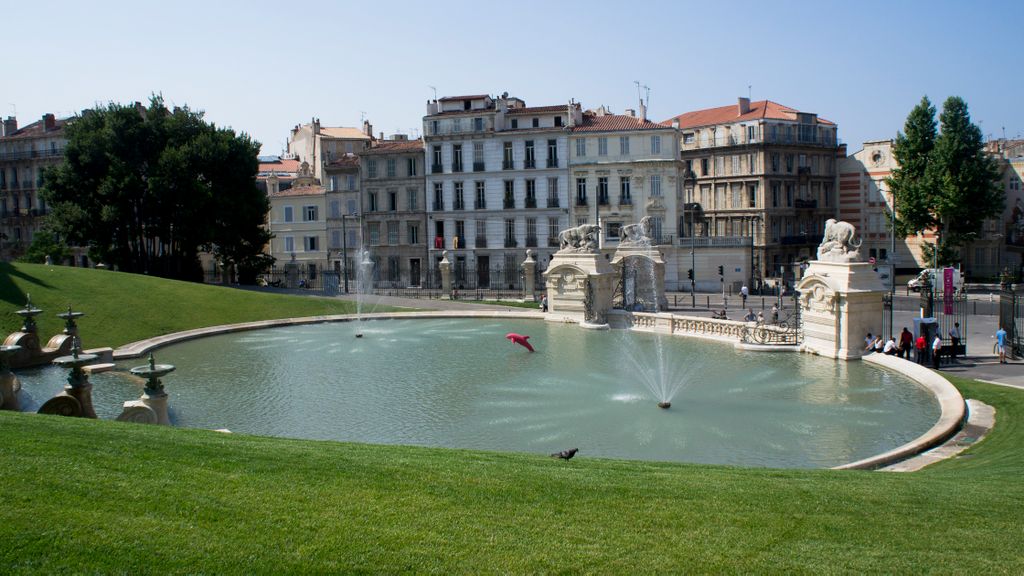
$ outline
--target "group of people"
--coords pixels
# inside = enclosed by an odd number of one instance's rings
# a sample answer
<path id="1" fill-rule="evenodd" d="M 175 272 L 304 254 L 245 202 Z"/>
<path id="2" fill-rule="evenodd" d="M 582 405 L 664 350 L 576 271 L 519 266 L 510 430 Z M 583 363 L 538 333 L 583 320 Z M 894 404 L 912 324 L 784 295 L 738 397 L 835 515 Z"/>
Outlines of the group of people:
<path id="1" fill-rule="evenodd" d="M 943 347 L 942 338 L 937 331 L 929 346 L 924 334 L 920 335 L 915 339 L 907 327 L 903 327 L 898 343 L 895 337 L 890 337 L 887 342 L 880 336 L 874 336 L 869 332 L 865 338 L 865 351 L 892 355 L 910 360 L 911 350 L 915 352 L 915 361 L 919 364 L 925 364 L 930 357 L 934 369 L 939 370 Z M 951 361 L 955 361 L 962 337 L 958 321 L 948 334 L 952 343 L 950 354 Z"/>

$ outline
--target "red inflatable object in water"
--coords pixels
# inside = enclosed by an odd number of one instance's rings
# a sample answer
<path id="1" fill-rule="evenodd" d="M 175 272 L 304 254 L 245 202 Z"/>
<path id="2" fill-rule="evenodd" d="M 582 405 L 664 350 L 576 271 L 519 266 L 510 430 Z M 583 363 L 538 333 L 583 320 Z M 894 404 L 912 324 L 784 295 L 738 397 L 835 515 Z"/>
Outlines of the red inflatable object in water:
<path id="1" fill-rule="evenodd" d="M 527 336 L 515 333 L 507 333 L 505 338 L 516 344 L 523 346 L 531 352 L 534 352 L 534 348 L 528 343 L 529 336 Z"/>

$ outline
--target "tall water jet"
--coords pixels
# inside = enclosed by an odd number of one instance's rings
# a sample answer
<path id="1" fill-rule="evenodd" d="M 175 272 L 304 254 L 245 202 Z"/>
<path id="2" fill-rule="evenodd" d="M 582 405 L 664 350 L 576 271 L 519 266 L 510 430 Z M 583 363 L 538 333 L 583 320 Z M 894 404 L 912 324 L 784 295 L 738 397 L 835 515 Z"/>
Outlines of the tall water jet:
<path id="1" fill-rule="evenodd" d="M 363 306 L 368 295 L 372 295 L 373 284 L 374 262 L 372 261 L 368 250 L 363 249 L 359 252 L 359 256 L 356 268 L 356 306 L 357 324 L 361 327 L 357 329 L 356 338 L 362 338 L 363 334 L 361 328 L 362 322 Z"/>
<path id="2" fill-rule="evenodd" d="M 625 226 L 621 229 L 621 241 L 611 262 L 618 270 L 620 279 L 619 288 L 622 308 L 628 312 L 639 312 L 656 313 L 668 306 L 664 294 L 664 261 L 661 254 L 654 245 L 651 235 L 651 217 L 645 217 L 638 223 Z M 638 350 L 634 339 L 623 339 L 623 346 L 632 349 L 627 355 L 660 408 L 666 409 L 671 406 L 671 400 L 683 383 L 678 369 L 670 366 L 661 337 L 657 337 L 650 346 L 654 358 L 647 358 L 645 354 L 648 350 Z"/>

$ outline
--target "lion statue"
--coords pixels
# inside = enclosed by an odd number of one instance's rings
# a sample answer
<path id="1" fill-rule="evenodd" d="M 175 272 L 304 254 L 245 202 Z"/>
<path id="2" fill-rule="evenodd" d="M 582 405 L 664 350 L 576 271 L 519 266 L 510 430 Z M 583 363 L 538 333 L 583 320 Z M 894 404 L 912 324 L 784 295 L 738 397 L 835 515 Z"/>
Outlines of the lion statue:
<path id="1" fill-rule="evenodd" d="M 858 248 L 861 246 L 861 241 L 854 242 L 856 230 L 853 225 L 848 222 L 828 219 L 825 225 L 825 229 L 822 241 L 817 250 L 817 259 L 821 261 L 842 262 L 852 262 L 861 260 Z"/>
<path id="2" fill-rule="evenodd" d="M 597 250 L 599 229 L 598 225 L 584 224 L 579 226 L 561 231 L 558 236 L 559 240 L 560 248 L 559 252 L 593 252 Z"/>
<path id="3" fill-rule="evenodd" d="M 620 241 L 619 246 L 626 246 L 649 245 L 651 240 L 650 236 L 652 227 L 650 216 L 644 216 L 638 224 L 630 224 L 622 227 L 620 231 Z"/>

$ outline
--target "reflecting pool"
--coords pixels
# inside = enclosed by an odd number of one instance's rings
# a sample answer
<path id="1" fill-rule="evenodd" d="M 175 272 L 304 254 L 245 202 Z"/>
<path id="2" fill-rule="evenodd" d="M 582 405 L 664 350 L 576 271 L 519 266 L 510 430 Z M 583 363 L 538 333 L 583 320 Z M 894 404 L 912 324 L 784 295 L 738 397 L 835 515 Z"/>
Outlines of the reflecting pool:
<path id="1" fill-rule="evenodd" d="M 409 319 L 332 323 L 234 333 L 181 343 L 156 351 L 157 361 L 178 366 L 165 380 L 174 425 L 273 436 L 543 453 L 579 447 L 579 456 L 781 467 L 826 467 L 847 463 L 894 448 L 926 432 L 939 418 L 939 404 L 930 393 L 903 377 L 860 362 L 841 362 L 803 354 L 775 354 L 735 351 L 730 344 L 623 331 L 591 331 L 542 321 L 485 319 Z M 123 401 L 139 397 L 144 383 L 122 371 L 92 376 L 94 404 L 101 418 L 116 418 Z M 654 363 L 658 344 L 675 365 L 671 375 L 682 382 L 668 410 L 661 410 L 638 374 L 637 364 Z M 34 410 L 62 387 L 66 372 L 53 368 L 20 371 L 23 409 Z M 508 331 L 527 335 L 537 352 L 531 353 L 503 338 Z M 121 363 L 122 370 L 145 363 L 139 359 Z"/>

